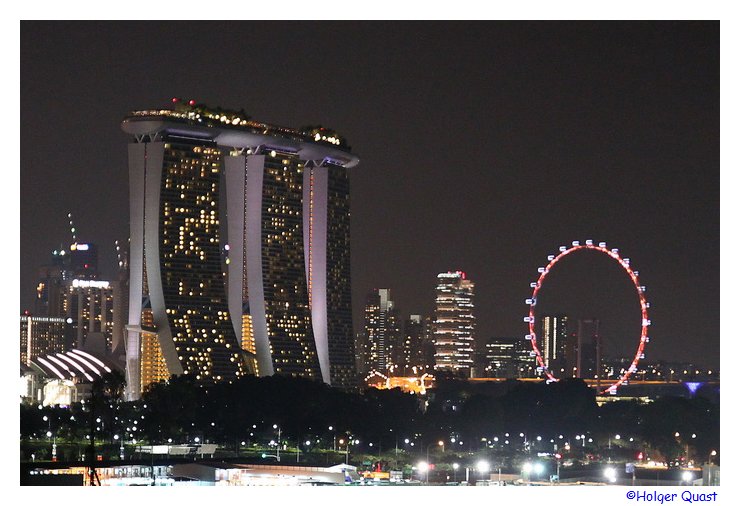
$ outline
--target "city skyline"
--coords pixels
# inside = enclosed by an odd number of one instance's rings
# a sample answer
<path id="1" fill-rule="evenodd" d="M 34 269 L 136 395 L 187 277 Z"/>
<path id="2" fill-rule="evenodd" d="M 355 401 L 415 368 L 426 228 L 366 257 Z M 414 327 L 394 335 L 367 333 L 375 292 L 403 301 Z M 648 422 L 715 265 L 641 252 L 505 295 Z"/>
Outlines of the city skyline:
<path id="1" fill-rule="evenodd" d="M 573 240 L 605 241 L 633 260 L 647 286 L 654 326 L 645 359 L 690 360 L 713 367 L 719 366 L 719 23 L 325 23 L 333 29 L 320 32 L 313 23 L 224 23 L 216 34 L 207 23 L 111 23 L 23 22 L 21 33 L 21 310 L 32 309 L 37 270 L 68 235 L 67 212 L 73 214 L 80 240 L 98 245 L 103 279 L 114 279 L 114 241 L 128 239 L 128 205 L 127 186 L 125 137 L 117 127 L 123 116 L 140 106 L 163 106 L 175 95 L 226 107 L 248 106 L 249 115 L 281 125 L 301 125 L 314 120 L 346 134 L 362 164 L 352 172 L 352 289 L 355 332 L 361 327 L 365 294 L 372 288 L 392 288 L 401 316 L 432 313 L 437 272 L 462 269 L 476 282 L 476 318 L 480 337 L 525 335 L 526 298 L 545 258 Z M 607 261 L 583 254 L 554 270 L 542 295 L 543 312 L 579 313 L 574 318 L 598 317 L 604 336 L 614 338 L 625 356 L 634 354 L 639 335 L 639 304 L 624 273 Z M 187 28 L 198 29 L 210 44 L 256 47 L 243 83 L 220 78 L 239 74 L 237 65 L 207 61 L 208 52 L 186 42 L 168 49 L 156 43 Z M 354 70 L 328 79 L 309 79 L 355 57 L 361 64 Z M 185 55 L 203 73 L 192 74 L 176 66 L 177 55 Z M 48 97 L 42 76 L 59 76 L 56 97 Z M 146 67 L 144 83 L 129 86 L 126 79 Z M 112 43 L 124 31 L 132 52 Z M 265 36 L 276 28 L 287 35 L 279 41 Z M 309 49 L 298 42 L 312 39 Z"/>

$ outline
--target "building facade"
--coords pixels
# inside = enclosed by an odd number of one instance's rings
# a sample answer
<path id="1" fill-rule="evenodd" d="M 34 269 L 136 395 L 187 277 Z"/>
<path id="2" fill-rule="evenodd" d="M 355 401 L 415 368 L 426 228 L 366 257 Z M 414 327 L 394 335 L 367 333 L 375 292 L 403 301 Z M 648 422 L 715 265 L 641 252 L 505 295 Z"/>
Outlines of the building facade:
<path id="1" fill-rule="evenodd" d="M 422 316 L 412 314 L 404 321 L 403 330 L 402 357 L 402 361 L 400 365 L 404 376 L 422 374 L 427 370 L 424 354 L 424 332 Z"/>
<path id="2" fill-rule="evenodd" d="M 364 372 L 377 371 L 387 375 L 399 363 L 399 359 L 403 354 L 399 341 L 398 315 L 389 289 L 372 289 L 368 294 L 365 309 L 365 322 L 364 326 L 365 340 L 365 350 L 364 354 L 367 364 Z"/>
<path id="3" fill-rule="evenodd" d="M 530 377 L 535 365 L 535 359 L 530 355 L 531 347 L 527 341 L 518 338 L 508 337 L 495 337 L 488 340 L 485 345 L 484 354 L 483 374 L 485 377 L 506 378 L 517 378 Z"/>
<path id="4" fill-rule="evenodd" d="M 547 369 L 557 376 L 565 374 L 567 366 L 566 359 L 566 353 L 568 337 L 568 316 L 559 314 L 557 315 L 543 315 L 541 329 L 542 357 Z"/>
<path id="5" fill-rule="evenodd" d="M 64 318 L 60 318 L 41 316 L 32 316 L 28 314 L 20 315 L 20 364 L 30 365 L 36 357 L 66 351 L 66 344 L 69 331 L 69 325 Z"/>
<path id="6" fill-rule="evenodd" d="M 474 362 L 475 335 L 474 296 L 474 283 L 466 277 L 466 273 L 459 271 L 440 273 L 437 278 L 434 320 L 435 371 L 445 371 L 461 377 L 470 377 Z"/>
<path id="7" fill-rule="evenodd" d="M 175 109 L 132 112 L 121 125 L 130 136 L 129 155 L 131 210 L 130 287 L 127 347 L 128 376 L 132 385 L 142 385 L 143 363 L 151 364 L 149 377 L 157 377 L 164 363 L 168 374 L 190 374 L 200 381 L 230 381 L 246 374 L 282 374 L 315 379 L 348 389 L 356 385 L 354 342 L 352 333 L 349 258 L 349 182 L 347 170 L 359 162 L 339 136 L 321 127 L 307 127 L 301 131 L 254 122 L 242 113 L 211 109 L 197 104 L 176 102 Z M 139 393 L 131 390 L 128 397 L 135 398 Z"/>
<path id="8" fill-rule="evenodd" d="M 589 319 L 579 319 L 577 323 L 577 329 L 575 333 L 575 340 L 574 344 L 575 352 L 572 357 L 573 361 L 570 368 L 573 372 L 574 377 L 585 378 L 596 378 L 601 368 L 602 359 L 601 352 L 601 341 L 599 329 L 600 323 L 598 319 L 593 318 Z"/>

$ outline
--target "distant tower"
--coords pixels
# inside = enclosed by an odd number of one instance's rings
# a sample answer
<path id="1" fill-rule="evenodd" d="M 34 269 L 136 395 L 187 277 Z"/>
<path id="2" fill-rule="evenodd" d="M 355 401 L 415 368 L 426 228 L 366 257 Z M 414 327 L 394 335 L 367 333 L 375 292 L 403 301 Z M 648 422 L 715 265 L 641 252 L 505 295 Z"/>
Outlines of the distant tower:
<path id="1" fill-rule="evenodd" d="M 65 340 L 67 332 L 67 324 L 63 318 L 59 318 L 42 316 L 32 316 L 29 314 L 20 315 L 20 362 L 26 365 L 30 365 L 31 361 L 41 355 L 47 355 L 66 351 L 65 344 Z"/>
<path id="2" fill-rule="evenodd" d="M 88 338 L 93 335 L 100 349 L 95 350 L 101 355 L 105 355 L 113 349 L 115 336 L 114 330 L 115 322 L 115 295 L 118 283 L 100 280 L 76 279 L 64 283 L 65 288 L 62 317 L 70 323 L 73 335 L 74 347 L 82 349 L 90 345 Z"/>
<path id="3" fill-rule="evenodd" d="M 424 372 L 433 372 L 435 367 L 435 349 L 434 326 L 434 317 L 430 315 L 425 315 L 422 320 L 422 352 Z"/>
<path id="4" fill-rule="evenodd" d="M 368 370 L 375 370 L 385 374 L 394 363 L 394 358 L 397 346 L 398 330 L 397 326 L 398 320 L 394 302 L 391 298 L 391 289 L 372 289 L 368 295 L 365 310 L 365 341 L 366 351 L 365 355 L 368 362 Z"/>
<path id="5" fill-rule="evenodd" d="M 528 377 L 527 370 L 531 367 L 534 361 L 529 353 L 531 349 L 524 340 L 518 338 L 508 337 L 496 337 L 488 340 L 485 345 L 485 353 L 484 351 L 485 362 L 483 371 L 486 377 L 510 378 Z"/>
<path id="6" fill-rule="evenodd" d="M 577 377 L 584 378 L 598 378 L 600 369 L 599 365 L 601 361 L 601 341 L 599 333 L 599 328 L 600 320 L 591 318 L 593 319 L 579 319 L 577 330 L 577 360 L 576 365 L 577 373 Z"/>
<path id="7" fill-rule="evenodd" d="M 544 315 L 542 318 L 542 343 L 543 357 L 546 367 L 551 371 L 557 375 L 565 371 L 566 365 L 566 348 L 568 336 L 568 316 L 560 314 L 558 315 Z"/>
<path id="8" fill-rule="evenodd" d="M 64 349 L 81 348 L 88 345 L 87 340 L 89 335 L 93 333 L 93 341 L 98 343 L 100 354 L 107 354 L 120 342 L 120 336 L 116 331 L 123 328 L 122 321 L 116 322 L 116 318 L 122 318 L 123 311 L 117 312 L 114 307 L 119 283 L 100 280 L 98 269 L 98 250 L 95 244 L 74 242 L 53 252 L 50 264 L 42 267 L 39 272 L 40 281 L 37 286 L 37 295 L 35 307 L 35 315 L 40 317 L 63 318 L 67 323 Z"/>
<path id="9" fill-rule="evenodd" d="M 403 352 L 403 360 L 401 364 L 404 371 L 404 375 L 409 375 L 411 374 L 420 375 L 425 372 L 424 351 L 423 320 L 421 316 L 412 314 L 404 321 L 402 350 Z"/>
<path id="10" fill-rule="evenodd" d="M 435 371 L 447 371 L 462 377 L 470 377 L 474 361 L 475 326 L 474 307 L 474 283 L 466 277 L 466 273 L 460 271 L 441 273 L 437 276 L 436 303 L 434 325 L 435 353 Z"/>

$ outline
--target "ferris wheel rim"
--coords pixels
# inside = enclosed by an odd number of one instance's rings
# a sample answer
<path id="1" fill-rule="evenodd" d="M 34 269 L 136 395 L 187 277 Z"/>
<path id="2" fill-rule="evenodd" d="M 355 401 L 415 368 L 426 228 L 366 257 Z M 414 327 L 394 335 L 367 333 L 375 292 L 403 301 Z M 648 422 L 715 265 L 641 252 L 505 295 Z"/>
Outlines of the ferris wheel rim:
<path id="1" fill-rule="evenodd" d="M 530 341 L 538 363 L 547 377 L 549 381 L 560 381 L 552 373 L 546 365 L 537 344 L 535 307 L 537 303 L 537 295 L 550 271 L 560 260 L 576 251 L 587 250 L 593 250 L 605 254 L 619 263 L 629 276 L 638 294 L 642 318 L 640 339 L 636 353 L 630 365 L 619 379 L 600 392 L 602 394 L 615 393 L 618 388 L 627 381 L 636 370 L 640 360 L 644 357 L 645 344 L 649 341 L 648 328 L 651 324 L 648 313 L 649 304 L 645 296 L 645 286 L 639 283 L 638 272 L 631 267 L 629 258 L 622 257 L 617 248 L 608 249 L 605 243 L 601 242 L 596 245 L 590 239 L 583 244 L 575 240 L 570 247 L 560 246 L 558 255 L 548 255 L 548 264 L 538 269 L 539 275 L 538 280 L 530 285 L 533 289 L 531 297 L 525 301 L 529 306 L 529 315 L 524 319 L 528 323 L 529 333 L 526 338 Z"/>

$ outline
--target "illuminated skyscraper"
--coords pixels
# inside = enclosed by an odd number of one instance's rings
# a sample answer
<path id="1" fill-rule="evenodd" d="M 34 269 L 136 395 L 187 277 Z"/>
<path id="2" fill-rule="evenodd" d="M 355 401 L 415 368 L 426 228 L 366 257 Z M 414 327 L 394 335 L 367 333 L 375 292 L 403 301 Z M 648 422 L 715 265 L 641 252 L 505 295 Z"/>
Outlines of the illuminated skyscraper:
<path id="1" fill-rule="evenodd" d="M 423 322 L 421 315 L 412 315 L 404 321 L 403 332 L 402 355 L 402 361 L 400 365 L 403 369 L 403 375 L 417 374 L 419 375 L 425 372 L 424 347 Z"/>
<path id="2" fill-rule="evenodd" d="M 114 330 L 115 323 L 114 302 L 117 289 L 116 283 L 107 281 L 79 279 L 75 278 L 63 285 L 65 290 L 62 301 L 62 310 L 60 315 L 72 326 L 74 348 L 82 349 L 86 346 L 88 337 L 92 334 L 100 335 L 100 342 L 105 346 L 105 350 L 98 350 L 102 354 L 109 352 L 114 348 L 114 340 L 116 336 Z"/>
<path id="3" fill-rule="evenodd" d="M 30 365 L 31 361 L 41 355 L 47 355 L 66 351 L 65 343 L 68 325 L 63 318 L 45 317 L 47 316 L 39 317 L 26 314 L 20 316 L 20 362 L 26 365 Z"/>
<path id="4" fill-rule="evenodd" d="M 557 376 L 566 373 L 566 348 L 568 337 L 568 317 L 564 315 L 543 315 L 542 320 L 542 353 L 545 366 Z"/>
<path id="5" fill-rule="evenodd" d="M 465 273 L 460 271 L 440 273 L 437 278 L 436 299 L 434 319 L 435 361 L 435 371 L 447 371 L 462 377 L 469 377 L 473 366 L 475 323 L 474 311 L 474 283 L 466 277 Z"/>
<path id="6" fill-rule="evenodd" d="M 37 295 L 35 303 L 34 314 L 38 316 L 61 317 L 64 312 L 64 299 L 69 285 L 73 279 L 84 280 L 91 280 L 98 279 L 98 272 L 97 268 L 98 260 L 97 247 L 93 244 L 75 242 L 67 247 L 61 247 L 53 252 L 50 264 L 41 267 L 39 271 L 39 281 L 37 287 Z"/>
<path id="7" fill-rule="evenodd" d="M 145 384 L 139 377 L 145 362 L 154 378 L 165 364 L 168 374 L 191 374 L 202 381 L 231 380 L 249 372 L 261 375 L 282 374 L 318 379 L 344 388 L 355 384 L 349 272 L 349 183 L 346 169 L 359 162 L 339 136 L 319 126 L 299 130 L 277 127 L 250 120 L 244 113 L 215 110 L 193 103 L 183 104 L 174 99 L 175 110 L 134 111 L 124 120 L 122 128 L 133 137 L 129 150 L 131 210 L 130 295 L 127 354 L 129 381 L 131 385 Z"/>
<path id="8" fill-rule="evenodd" d="M 497 337 L 490 339 L 485 343 L 484 352 L 484 359 L 483 373 L 485 377 L 513 378 L 528 377 L 530 370 L 534 369 L 535 365 L 535 361 L 530 355 L 531 347 L 528 342 L 518 338 Z"/>
<path id="9" fill-rule="evenodd" d="M 397 364 L 399 343 L 398 320 L 394 302 L 391 298 L 391 289 L 373 289 L 368 293 L 365 309 L 365 359 L 367 363 L 367 371 L 374 370 L 386 374 L 391 366 Z"/>

